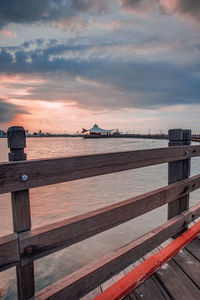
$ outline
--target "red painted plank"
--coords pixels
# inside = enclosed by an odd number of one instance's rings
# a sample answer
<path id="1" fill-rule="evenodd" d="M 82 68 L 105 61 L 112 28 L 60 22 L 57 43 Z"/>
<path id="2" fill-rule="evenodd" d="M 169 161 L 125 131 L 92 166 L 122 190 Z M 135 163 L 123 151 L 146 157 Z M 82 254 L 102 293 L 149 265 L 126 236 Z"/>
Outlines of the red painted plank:
<path id="1" fill-rule="evenodd" d="M 157 253 L 149 258 L 134 269 L 106 290 L 95 298 L 95 300 L 118 300 L 127 295 L 143 281 L 157 270 L 160 266 L 164 264 L 173 257 L 183 248 L 195 238 L 200 232 L 200 221 L 194 225 L 189 229 L 173 241 L 167 246 Z"/>

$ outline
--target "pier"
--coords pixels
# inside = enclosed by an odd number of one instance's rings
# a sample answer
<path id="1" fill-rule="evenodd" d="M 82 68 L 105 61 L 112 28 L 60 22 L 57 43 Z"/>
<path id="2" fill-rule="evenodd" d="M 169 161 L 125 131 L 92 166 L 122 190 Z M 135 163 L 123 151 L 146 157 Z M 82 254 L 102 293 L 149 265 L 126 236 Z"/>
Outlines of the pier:
<path id="1" fill-rule="evenodd" d="M 18 299 L 92 299 L 96 297 L 104 297 L 102 293 L 110 288 L 114 293 L 123 282 L 123 290 L 119 297 L 126 297 L 125 299 L 200 299 L 199 266 L 200 241 L 198 228 L 200 213 L 200 202 L 189 208 L 189 194 L 200 187 L 200 174 L 190 177 L 191 158 L 200 156 L 200 145 L 191 145 L 191 131 L 179 129 L 170 130 L 168 134 L 169 140 L 169 146 L 165 148 L 160 148 L 82 156 L 47 159 L 28 160 L 24 151 L 26 144 L 25 130 L 21 127 L 10 127 L 7 133 L 9 151 L 9 162 L 0 163 L 0 194 L 11 193 L 13 224 L 13 234 L 8 235 L 0 238 L 0 271 L 16 266 Z M 31 229 L 31 214 L 29 189 L 38 187 L 112 173 L 150 166 L 163 163 L 168 163 L 168 185 L 144 194 L 74 217 L 35 229 Z M 168 218 L 167 222 L 117 250 L 109 254 L 35 293 L 34 266 L 34 261 L 83 240 L 142 215 L 165 204 L 168 204 Z M 166 257 L 163 266 L 159 265 L 145 273 L 145 269 L 140 284 L 134 286 L 134 282 L 129 281 L 131 277 L 130 272 L 135 272 L 136 268 L 144 269 L 143 263 L 156 260 L 150 257 L 158 259 L 158 255 L 164 248 Z M 178 253 L 174 251 L 172 256 L 168 255 L 170 248 L 167 244 L 175 242 Z M 110 299 L 121 299 L 114 296 Z M 131 284 L 132 290 L 128 290 Z"/>
<path id="2" fill-rule="evenodd" d="M 138 133 L 132 134 L 121 133 L 117 134 L 101 135 L 84 135 L 82 136 L 86 139 L 91 139 L 108 138 L 124 138 L 145 139 L 160 139 L 168 140 L 169 138 L 167 134 L 136 134 Z M 189 140 L 196 142 L 200 142 L 200 135 L 191 135 L 191 139 Z"/>

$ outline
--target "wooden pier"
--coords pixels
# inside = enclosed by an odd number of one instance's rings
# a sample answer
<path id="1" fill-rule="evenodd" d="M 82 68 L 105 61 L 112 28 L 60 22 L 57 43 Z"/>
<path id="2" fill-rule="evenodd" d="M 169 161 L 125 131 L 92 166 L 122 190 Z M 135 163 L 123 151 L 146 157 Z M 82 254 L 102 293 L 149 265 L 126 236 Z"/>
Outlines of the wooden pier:
<path id="1" fill-rule="evenodd" d="M 24 149 L 26 147 L 25 132 L 22 127 L 12 127 L 8 130 L 9 162 L 0 163 L 0 193 L 11 193 L 13 220 L 13 234 L 0 238 L 0 272 L 16 265 L 18 290 L 18 299 L 76 299 L 94 297 L 105 288 L 115 275 L 119 278 L 146 258 L 147 252 L 156 251 L 171 237 L 176 238 L 183 234 L 190 224 L 200 217 L 200 202 L 189 209 L 189 194 L 200 187 L 200 174 L 190 177 L 190 158 L 200 156 L 200 145 L 190 145 L 191 131 L 178 129 L 169 131 L 169 147 L 163 148 L 92 155 L 27 161 Z M 62 221 L 31 230 L 31 218 L 29 190 L 31 188 L 75 180 L 139 168 L 168 162 L 169 185 L 142 195 L 128 199 L 106 207 Z M 80 241 L 137 217 L 167 203 L 168 205 L 168 221 L 134 241 L 69 275 L 36 293 L 34 279 L 34 261 L 40 258 L 76 243 Z M 195 276 L 199 277 L 199 258 L 196 253 L 200 253 L 199 240 L 198 235 L 186 248 L 168 263 L 169 268 L 162 268 L 150 277 L 129 294 L 127 299 L 166 299 L 199 299 L 199 283 Z M 182 295 L 190 295 L 190 298 L 178 298 L 177 292 L 182 284 Z M 171 291 L 172 283 L 177 287 L 177 291 Z M 182 279 L 180 274 L 184 273 L 186 281 Z M 187 264 L 188 255 L 191 263 Z"/>

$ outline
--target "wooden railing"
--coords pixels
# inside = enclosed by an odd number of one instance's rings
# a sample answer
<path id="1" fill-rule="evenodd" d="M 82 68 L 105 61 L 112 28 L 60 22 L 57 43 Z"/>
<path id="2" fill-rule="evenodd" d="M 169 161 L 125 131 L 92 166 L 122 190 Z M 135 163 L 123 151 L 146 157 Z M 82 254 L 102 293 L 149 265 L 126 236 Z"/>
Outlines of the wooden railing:
<path id="1" fill-rule="evenodd" d="M 8 129 L 9 162 L 0 164 L 0 194 L 11 192 L 13 220 L 13 234 L 0 238 L 0 271 L 16 266 L 17 270 L 18 298 L 23 299 L 31 298 L 36 299 L 78 299 L 126 267 L 170 237 L 175 236 L 185 230 L 188 224 L 200 215 L 200 202 L 189 209 L 189 193 L 200 187 L 200 174 L 189 178 L 190 172 L 190 158 L 200 156 L 200 145 L 190 146 L 191 131 L 187 130 L 169 130 L 169 147 L 165 148 L 94 155 L 76 157 L 26 161 L 26 156 L 24 152 L 25 144 L 25 133 L 23 127 L 12 127 Z M 169 185 L 136 197 L 110 205 L 106 207 L 46 226 L 31 230 L 31 216 L 29 198 L 29 192 L 30 188 L 74 180 L 149 166 L 169 162 Z M 167 222 L 121 248 L 111 253 L 51 285 L 35 294 L 34 281 L 34 260 L 54 252 L 139 216 L 161 206 L 168 203 L 168 218 Z"/>

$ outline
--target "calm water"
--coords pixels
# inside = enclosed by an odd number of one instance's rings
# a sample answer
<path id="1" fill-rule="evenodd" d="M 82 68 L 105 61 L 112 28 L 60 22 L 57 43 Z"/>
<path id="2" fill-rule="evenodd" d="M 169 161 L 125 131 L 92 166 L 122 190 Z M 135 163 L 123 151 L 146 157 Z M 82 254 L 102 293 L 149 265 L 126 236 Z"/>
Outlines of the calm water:
<path id="1" fill-rule="evenodd" d="M 167 184 L 167 164 L 160 165 L 85 179 L 30 190 L 31 203 L 32 225 L 33 228 L 60 220 L 96 209 L 163 186 Z M 166 206 L 144 215 L 126 223 L 55 253 L 39 260 L 35 261 L 35 267 L 36 291 L 44 287 L 66 275 L 71 273 L 94 260 L 124 245 L 162 223 L 166 220 Z M 85 140 L 81 138 L 28 138 L 26 152 L 29 159 L 90 154 L 131 150 L 163 147 L 167 147 L 167 141 L 163 140 L 119 139 L 111 139 Z M 0 236 L 11 233 L 12 231 L 12 220 L 10 200 L 10 194 L 0 195 Z M 0 274 L 0 290 L 4 289 L 4 299 L 16 299 L 16 290 L 15 269 L 13 268 L 1 273 Z M 7 161 L 7 155 L 8 151 L 6 143 L 6 139 L 0 139 L 0 161 Z M 196 158 L 192 160 L 192 175 L 200 173 L 200 159 Z M 191 196 L 191 205 L 199 201 L 200 192 L 196 191 Z"/>

